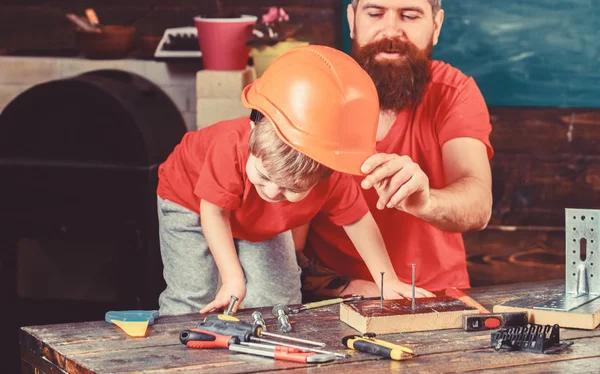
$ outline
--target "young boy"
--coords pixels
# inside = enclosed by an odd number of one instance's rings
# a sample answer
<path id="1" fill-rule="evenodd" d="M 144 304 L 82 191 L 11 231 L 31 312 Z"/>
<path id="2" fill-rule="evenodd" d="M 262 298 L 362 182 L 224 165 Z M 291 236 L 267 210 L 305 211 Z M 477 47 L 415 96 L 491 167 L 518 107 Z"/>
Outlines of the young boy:
<path id="1" fill-rule="evenodd" d="M 353 149 L 344 157 L 337 157 L 334 152 L 344 155 L 344 146 L 357 144 L 351 135 L 339 144 L 326 139 L 328 133 L 342 138 L 338 131 L 323 131 L 323 125 L 339 131 L 345 123 L 332 123 L 332 118 L 340 118 L 361 103 L 357 121 L 369 135 L 367 142 L 373 150 L 379 110 L 375 88 L 364 72 L 349 56 L 327 47 L 310 46 L 296 48 L 272 63 L 261 78 L 245 89 L 242 98 L 246 106 L 253 109 L 252 119 L 243 118 L 221 122 L 186 135 L 159 170 L 158 202 L 161 248 L 167 287 L 159 299 L 161 315 L 209 311 L 228 307 L 232 294 L 238 298 L 235 309 L 244 298 L 246 307 L 301 303 L 300 270 L 296 262 L 291 230 L 307 225 L 318 214 L 324 214 L 334 223 L 344 228 L 370 270 L 374 280 L 379 286 L 384 271 L 384 297 L 391 298 L 410 295 L 410 286 L 399 281 L 391 264 L 379 231 L 352 176 L 332 170 L 314 159 L 320 158 L 336 169 L 344 170 L 351 159 L 351 170 L 358 170 L 360 163 L 354 161 L 360 149 Z M 297 113 L 317 113 L 317 117 L 328 119 L 326 123 L 315 121 L 299 121 Z M 320 134 L 311 142 L 301 142 L 312 133 Z M 285 84 L 278 84 L 274 76 L 287 77 Z M 223 285 L 217 293 L 217 270 Z M 304 85 L 306 97 L 297 89 Z M 352 92 L 352 100 L 345 100 L 349 95 L 344 90 Z M 323 102 L 322 97 L 337 99 Z M 336 150 L 326 148 L 336 143 Z"/>

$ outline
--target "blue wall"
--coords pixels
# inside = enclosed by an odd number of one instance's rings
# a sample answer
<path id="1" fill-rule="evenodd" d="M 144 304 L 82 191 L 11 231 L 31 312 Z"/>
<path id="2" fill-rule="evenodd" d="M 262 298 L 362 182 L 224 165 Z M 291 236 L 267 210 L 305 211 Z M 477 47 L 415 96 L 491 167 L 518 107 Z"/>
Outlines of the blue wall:
<path id="1" fill-rule="evenodd" d="M 445 19 L 439 44 L 434 48 L 434 58 L 443 60 L 462 70 L 466 74 L 474 77 L 489 106 L 585 107 L 600 107 L 600 0 L 444 0 Z M 345 23 L 343 46 L 345 51 L 349 50 L 347 23 Z M 350 1 L 344 0 L 343 15 L 345 20 L 345 6 Z"/>

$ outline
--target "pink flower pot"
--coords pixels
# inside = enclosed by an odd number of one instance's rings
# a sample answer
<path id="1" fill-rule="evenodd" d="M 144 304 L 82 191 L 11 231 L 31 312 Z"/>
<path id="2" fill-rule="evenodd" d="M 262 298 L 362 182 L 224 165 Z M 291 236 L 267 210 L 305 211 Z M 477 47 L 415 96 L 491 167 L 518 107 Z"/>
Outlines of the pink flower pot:
<path id="1" fill-rule="evenodd" d="M 198 34 L 198 38 L 200 49 L 202 53 L 204 68 L 210 70 L 245 70 L 250 51 L 250 47 L 246 46 L 246 41 L 251 37 L 253 28 L 258 17 L 252 16 L 243 16 L 239 18 L 209 18 L 195 17 L 194 19 Z"/>

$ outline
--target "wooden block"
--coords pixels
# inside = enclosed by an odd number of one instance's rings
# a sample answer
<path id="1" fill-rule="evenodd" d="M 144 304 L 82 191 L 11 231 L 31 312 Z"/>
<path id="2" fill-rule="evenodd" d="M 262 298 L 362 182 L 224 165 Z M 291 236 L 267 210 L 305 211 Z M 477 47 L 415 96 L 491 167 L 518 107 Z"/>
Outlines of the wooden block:
<path id="1" fill-rule="evenodd" d="M 552 325 L 557 324 L 561 327 L 566 328 L 573 328 L 591 330 L 595 329 L 600 323 L 600 297 L 569 312 L 546 310 L 534 309 L 533 306 L 540 304 L 540 299 L 536 298 L 518 299 L 512 300 L 503 304 L 495 305 L 493 309 L 494 312 L 514 312 L 527 311 L 529 315 L 529 322 L 544 325 Z"/>
<path id="2" fill-rule="evenodd" d="M 231 98 L 236 100 L 240 100 L 240 95 L 245 86 L 253 82 L 256 78 L 256 76 L 254 68 L 246 68 L 248 69 L 237 71 L 227 71 L 201 70 L 197 72 L 196 79 L 196 94 L 197 98 Z"/>
<path id="3" fill-rule="evenodd" d="M 412 312 L 412 303 L 411 299 L 384 300 L 382 312 L 379 300 L 369 300 L 361 302 L 340 304 L 340 320 L 362 333 L 390 334 L 404 332 L 426 331 L 458 328 L 462 328 L 462 315 L 467 314 L 474 314 L 479 313 L 477 309 L 466 305 L 463 301 L 446 296 L 442 297 L 424 298 L 416 299 L 415 313 Z"/>
<path id="4" fill-rule="evenodd" d="M 232 119 L 244 116 L 248 116 L 250 113 L 250 109 L 244 107 L 240 99 L 238 98 L 220 98 L 197 98 L 197 119 L 196 124 L 198 129 L 199 129 L 223 120 Z"/>

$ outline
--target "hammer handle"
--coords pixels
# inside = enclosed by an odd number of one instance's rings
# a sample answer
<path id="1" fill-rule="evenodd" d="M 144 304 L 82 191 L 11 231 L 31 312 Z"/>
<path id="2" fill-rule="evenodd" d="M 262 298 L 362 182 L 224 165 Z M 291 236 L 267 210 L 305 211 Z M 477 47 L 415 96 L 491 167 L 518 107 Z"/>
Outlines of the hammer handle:
<path id="1" fill-rule="evenodd" d="M 469 296 L 461 290 L 454 287 L 446 289 L 446 295 L 457 299 L 463 302 L 467 305 L 475 308 L 481 313 L 490 313 L 490 311 L 488 310 L 475 300 Z"/>

